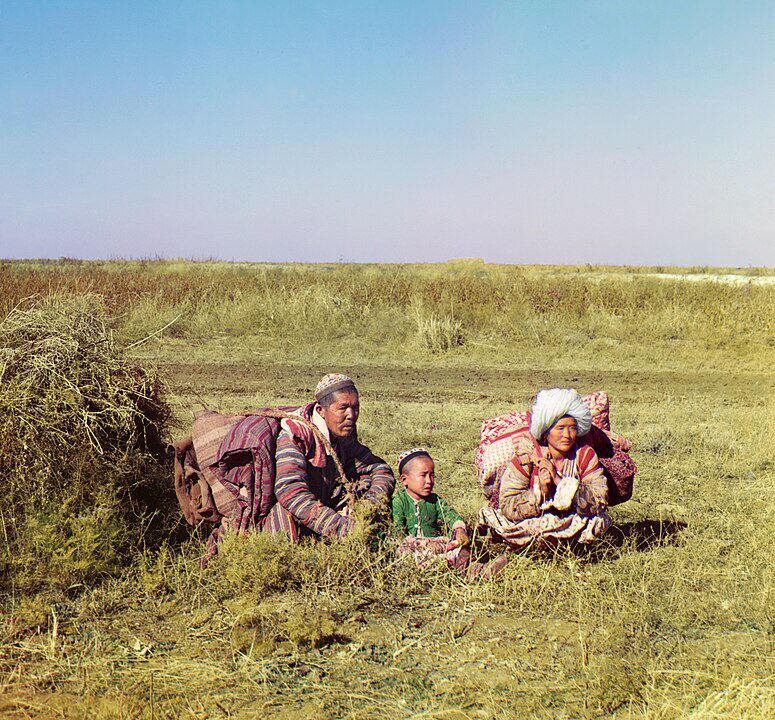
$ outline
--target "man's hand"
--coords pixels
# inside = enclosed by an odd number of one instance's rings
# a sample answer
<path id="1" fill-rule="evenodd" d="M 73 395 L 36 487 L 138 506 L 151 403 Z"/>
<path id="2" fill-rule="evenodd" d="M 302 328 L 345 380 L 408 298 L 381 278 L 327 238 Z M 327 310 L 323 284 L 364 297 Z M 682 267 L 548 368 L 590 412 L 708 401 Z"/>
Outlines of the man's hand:
<path id="1" fill-rule="evenodd" d="M 360 499 L 368 502 L 372 505 L 379 507 L 380 506 L 386 506 L 390 503 L 388 497 L 381 493 L 373 492 L 369 492 L 361 497 Z"/>
<path id="2" fill-rule="evenodd" d="M 334 536 L 340 540 L 350 534 L 355 525 L 355 518 L 349 515 L 340 514 L 342 518 L 335 531 Z"/>

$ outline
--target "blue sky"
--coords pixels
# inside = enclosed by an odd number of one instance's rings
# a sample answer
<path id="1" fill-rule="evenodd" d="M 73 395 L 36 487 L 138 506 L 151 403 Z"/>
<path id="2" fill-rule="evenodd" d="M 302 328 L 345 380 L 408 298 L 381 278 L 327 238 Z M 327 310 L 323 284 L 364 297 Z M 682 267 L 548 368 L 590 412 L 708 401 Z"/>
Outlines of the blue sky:
<path id="1" fill-rule="evenodd" d="M 0 1 L 0 257 L 183 257 L 270 261 L 432 261 L 475 256 L 493 262 L 718 265 L 775 265 L 775 2 L 551 2 L 110 2 Z"/>

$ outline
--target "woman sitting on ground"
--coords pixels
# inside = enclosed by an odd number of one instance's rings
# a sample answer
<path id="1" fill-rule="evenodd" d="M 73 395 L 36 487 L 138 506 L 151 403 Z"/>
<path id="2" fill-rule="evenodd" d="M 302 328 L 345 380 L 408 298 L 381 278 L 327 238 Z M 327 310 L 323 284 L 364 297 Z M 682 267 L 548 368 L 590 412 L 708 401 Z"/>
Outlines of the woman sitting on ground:
<path id="1" fill-rule="evenodd" d="M 611 525 L 607 511 L 608 503 L 608 488 L 603 469 L 593 448 L 579 440 L 590 431 L 592 420 L 590 411 L 576 390 L 556 388 L 539 392 L 531 412 L 530 433 L 521 438 L 516 454 L 501 477 L 498 511 L 488 508 L 483 510 L 485 523 L 511 545 L 522 546 L 536 541 L 542 544 L 554 544 L 556 540 L 575 539 L 582 543 L 589 543 L 602 535 Z"/>

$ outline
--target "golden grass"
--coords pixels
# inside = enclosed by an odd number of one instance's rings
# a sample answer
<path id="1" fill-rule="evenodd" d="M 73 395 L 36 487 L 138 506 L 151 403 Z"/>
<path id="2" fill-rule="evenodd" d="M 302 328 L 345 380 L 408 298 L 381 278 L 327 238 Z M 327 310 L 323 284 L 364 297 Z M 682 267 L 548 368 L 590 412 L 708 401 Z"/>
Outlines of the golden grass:
<path id="1" fill-rule="evenodd" d="M 365 542 L 293 547 L 258 536 L 233 539 L 207 571 L 198 568 L 199 540 L 148 551 L 121 577 L 72 592 L 6 597 L 0 633 L 0 713 L 44 717 L 151 718 L 186 718 L 603 718 L 654 720 L 760 718 L 773 717 L 773 494 L 772 288 L 684 284 L 651 279 L 634 270 L 594 268 L 494 268 L 477 263 L 407 267 L 276 267 L 149 263 L 14 267 L 9 273 L 61 273 L 63 278 L 113 276 L 121 291 L 110 321 L 126 344 L 144 337 L 185 309 L 185 324 L 132 350 L 167 366 L 178 422 L 184 425 L 201 399 L 224 410 L 301 401 L 327 369 L 342 369 L 356 376 L 362 391 L 361 434 L 373 449 L 389 459 L 415 443 L 428 447 L 437 459 L 439 491 L 471 518 L 481 502 L 471 465 L 481 419 L 525 404 L 541 386 L 572 385 L 583 391 L 604 387 L 612 394 L 614 427 L 632 438 L 639 472 L 634 501 L 614 509 L 616 528 L 592 553 L 520 554 L 494 582 L 470 581 L 439 568 L 424 572 Z M 433 346 L 425 341 L 411 307 L 459 322 L 462 345 Z M 191 270 L 207 292 L 194 300 Z M 301 313 L 284 324 L 280 312 Z"/>
<path id="2" fill-rule="evenodd" d="M 557 344 L 572 339 L 583 342 L 604 338 L 629 343 L 634 335 L 658 342 L 696 340 L 718 345 L 738 342 L 771 343 L 773 324 L 773 287 L 756 285 L 736 286 L 655 279 L 637 269 L 526 268 L 465 262 L 442 265 L 311 265 L 213 264 L 158 261 L 141 263 L 0 263 L 0 296 L 7 309 L 24 297 L 58 291 L 80 293 L 87 291 L 99 294 L 126 335 L 138 340 L 179 315 L 183 315 L 165 336 L 192 338 L 221 334 L 235 336 L 261 335 L 266 343 L 283 343 L 291 339 L 332 341 L 347 336 L 352 329 L 374 341 L 396 341 L 416 333 L 435 350 L 434 330 L 422 326 L 447 323 L 445 349 L 458 347 L 463 337 L 466 344 L 489 343 L 503 348 L 515 343 Z"/>

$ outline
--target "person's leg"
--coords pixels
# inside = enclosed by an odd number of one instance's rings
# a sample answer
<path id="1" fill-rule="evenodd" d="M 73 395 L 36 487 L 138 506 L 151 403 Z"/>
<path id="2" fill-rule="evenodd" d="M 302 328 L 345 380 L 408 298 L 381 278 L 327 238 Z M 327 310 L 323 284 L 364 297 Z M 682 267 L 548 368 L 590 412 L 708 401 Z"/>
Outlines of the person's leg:
<path id="1" fill-rule="evenodd" d="M 469 548 L 465 547 L 461 547 L 453 556 L 451 560 L 448 553 L 448 562 L 450 567 L 455 570 L 462 573 L 468 569 L 471 561 L 471 553 Z"/>
<path id="2" fill-rule="evenodd" d="M 496 558 L 487 562 L 473 562 L 468 565 L 468 570 L 466 574 L 467 579 L 491 579 L 501 572 L 511 559 L 506 553 Z"/>
<path id="3" fill-rule="evenodd" d="M 449 558 L 446 558 L 444 552 L 448 539 L 444 538 L 425 538 L 412 536 L 408 536 L 397 546 L 396 551 L 399 556 L 413 556 L 419 568 L 425 568 L 431 563 L 437 560 L 446 560 L 449 564 Z"/>

